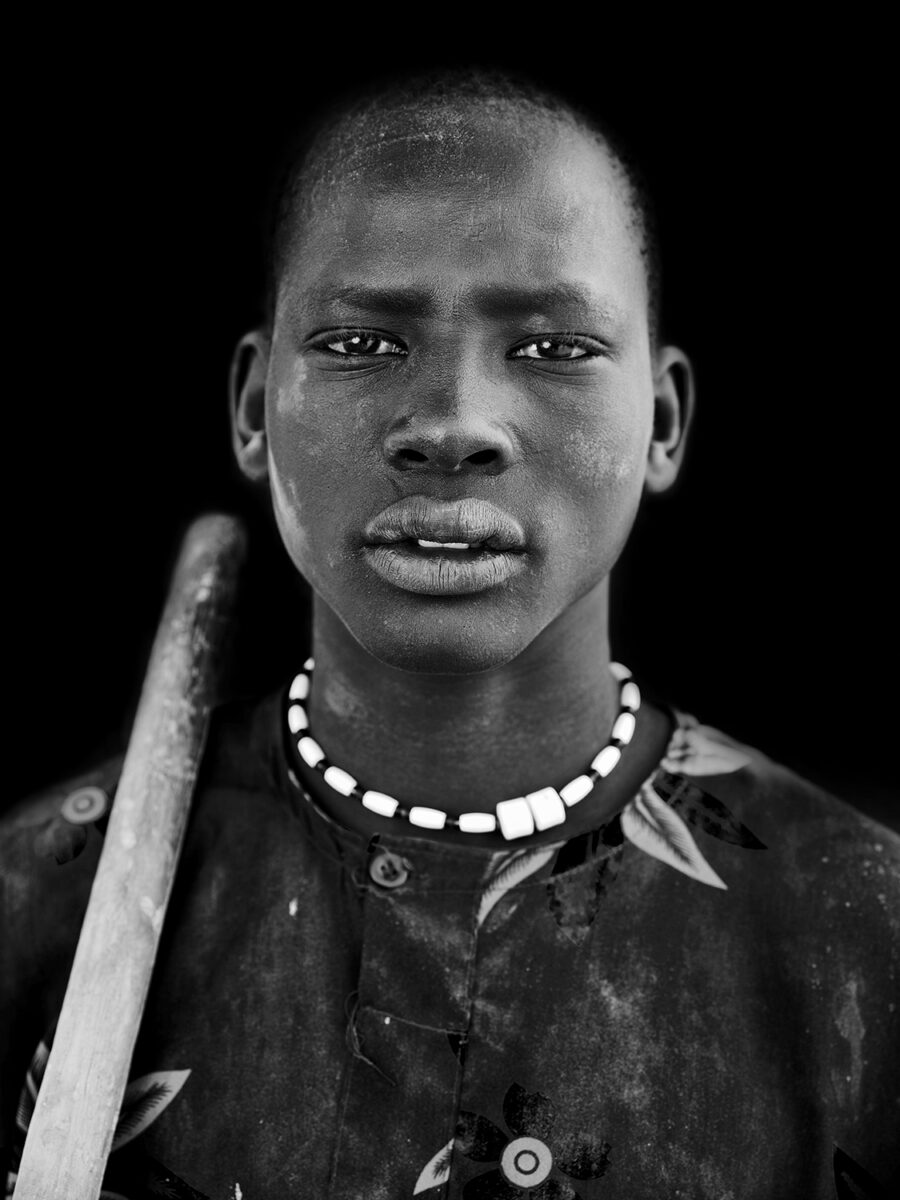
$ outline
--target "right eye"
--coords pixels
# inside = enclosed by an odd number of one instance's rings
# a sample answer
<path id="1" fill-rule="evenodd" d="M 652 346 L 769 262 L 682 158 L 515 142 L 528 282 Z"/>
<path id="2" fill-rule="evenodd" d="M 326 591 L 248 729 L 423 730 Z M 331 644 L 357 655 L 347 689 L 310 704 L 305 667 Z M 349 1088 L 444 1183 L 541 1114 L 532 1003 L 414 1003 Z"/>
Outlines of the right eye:
<path id="1" fill-rule="evenodd" d="M 336 335 L 327 337 L 320 342 L 318 346 L 338 355 L 348 357 L 362 357 L 396 355 L 401 356 L 407 353 L 406 349 L 397 342 L 383 335 L 369 331 L 343 331 Z"/>

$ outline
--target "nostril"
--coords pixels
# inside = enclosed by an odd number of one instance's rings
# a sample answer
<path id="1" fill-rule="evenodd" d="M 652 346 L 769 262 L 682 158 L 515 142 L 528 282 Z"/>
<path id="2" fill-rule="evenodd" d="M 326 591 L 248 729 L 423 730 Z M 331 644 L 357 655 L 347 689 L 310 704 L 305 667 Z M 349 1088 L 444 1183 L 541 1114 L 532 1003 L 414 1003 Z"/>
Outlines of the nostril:
<path id="1" fill-rule="evenodd" d="M 422 463 L 428 461 L 427 455 L 415 450 L 407 448 L 402 448 L 397 453 L 397 457 L 401 462 L 410 463 Z"/>
<path id="2" fill-rule="evenodd" d="M 482 451 L 474 453 L 468 456 L 465 461 L 473 465 L 486 465 L 495 462 L 499 456 L 496 450 L 487 449 Z"/>

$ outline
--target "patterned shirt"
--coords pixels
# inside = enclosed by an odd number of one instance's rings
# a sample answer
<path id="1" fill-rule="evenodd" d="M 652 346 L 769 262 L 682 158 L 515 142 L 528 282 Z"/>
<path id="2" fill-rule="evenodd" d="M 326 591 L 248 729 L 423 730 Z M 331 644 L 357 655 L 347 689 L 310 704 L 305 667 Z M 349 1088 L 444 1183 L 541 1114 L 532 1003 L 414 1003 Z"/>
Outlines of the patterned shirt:
<path id="1" fill-rule="evenodd" d="M 437 838 L 353 833 L 322 812 L 299 788 L 284 737 L 284 695 L 221 711 L 210 740 L 104 1186 L 108 1197 L 207 1197 L 213 1200 L 444 1200 L 599 1200 L 603 1197 L 757 1200 L 875 1196 L 900 1179 L 898 1141 L 900 838 L 766 758 L 680 715 L 664 758 L 621 811 L 596 830 L 551 844 L 489 848 L 442 844 Z M 0 836 L 5 901 L 0 1023 L 4 1044 L 2 1127 L 11 1188 L 102 842 L 105 818 L 83 799 L 114 791 L 118 763 L 78 782 L 79 801 L 58 790 L 8 815 Z"/>

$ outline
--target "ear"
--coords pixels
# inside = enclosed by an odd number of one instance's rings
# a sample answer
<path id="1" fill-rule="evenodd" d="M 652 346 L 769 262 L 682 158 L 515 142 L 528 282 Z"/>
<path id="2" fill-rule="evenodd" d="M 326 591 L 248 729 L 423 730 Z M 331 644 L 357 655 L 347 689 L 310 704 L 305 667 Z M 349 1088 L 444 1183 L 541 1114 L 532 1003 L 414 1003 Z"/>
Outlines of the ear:
<path id="1" fill-rule="evenodd" d="M 679 473 L 694 405 L 694 380 L 692 367 L 686 355 L 675 346 L 663 346 L 657 351 L 654 376 L 654 427 L 648 451 L 648 459 L 644 488 L 646 494 L 661 494 L 673 485 Z"/>
<path id="2" fill-rule="evenodd" d="M 244 476 L 254 484 L 268 479 L 268 451 L 265 424 L 265 391 L 270 345 L 268 337 L 261 331 L 254 331 L 244 336 L 237 345 L 232 360 L 229 382 L 229 397 L 233 448 L 238 465 Z"/>

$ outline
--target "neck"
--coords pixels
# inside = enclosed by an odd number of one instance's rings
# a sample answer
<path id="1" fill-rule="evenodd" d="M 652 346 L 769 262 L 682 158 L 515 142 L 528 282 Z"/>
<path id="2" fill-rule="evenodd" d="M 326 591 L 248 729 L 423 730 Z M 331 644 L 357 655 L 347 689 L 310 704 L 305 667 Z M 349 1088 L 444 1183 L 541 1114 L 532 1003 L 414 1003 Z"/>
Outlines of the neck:
<path id="1" fill-rule="evenodd" d="M 450 814 L 481 809 L 488 811 L 499 801 L 549 785 L 560 786 L 581 772 L 607 739 L 618 709 L 618 688 L 609 671 L 608 592 L 605 583 L 574 604 L 515 659 L 501 667 L 474 675 L 439 675 L 402 671 L 377 661 L 360 646 L 330 609 L 316 600 L 313 629 L 315 675 L 309 709 L 312 731 L 329 757 L 368 787 L 413 802 L 424 796 Z"/>

